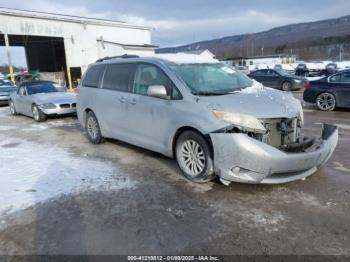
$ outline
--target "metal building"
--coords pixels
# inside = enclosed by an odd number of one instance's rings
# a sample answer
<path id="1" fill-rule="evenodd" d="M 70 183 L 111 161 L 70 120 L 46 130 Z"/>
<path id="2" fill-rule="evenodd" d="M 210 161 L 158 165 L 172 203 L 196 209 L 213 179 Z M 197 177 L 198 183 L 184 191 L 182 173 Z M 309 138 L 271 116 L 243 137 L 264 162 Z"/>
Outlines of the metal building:
<path id="1" fill-rule="evenodd" d="M 25 48 L 28 70 L 38 70 L 41 72 L 64 72 L 67 81 L 70 87 L 72 87 L 72 78 L 81 76 L 84 72 L 89 64 L 100 58 L 107 56 L 114 56 L 126 54 L 145 54 L 154 53 L 156 46 L 151 44 L 151 28 L 131 25 L 123 22 L 92 18 L 21 10 L 4 8 L 0 8 L 0 46 L 22 46 Z M 8 64 L 11 65 L 11 58 L 8 54 Z M 10 73 L 14 72 L 10 65 Z"/>

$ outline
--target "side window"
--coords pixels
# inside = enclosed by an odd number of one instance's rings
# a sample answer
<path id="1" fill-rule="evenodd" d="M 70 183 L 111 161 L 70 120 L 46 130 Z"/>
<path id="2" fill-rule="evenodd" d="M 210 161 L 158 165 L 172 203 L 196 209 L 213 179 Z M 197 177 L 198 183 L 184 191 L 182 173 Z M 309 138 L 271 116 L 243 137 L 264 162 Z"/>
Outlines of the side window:
<path id="1" fill-rule="evenodd" d="M 266 71 L 264 70 L 259 70 L 254 72 L 253 71 L 252 76 L 265 76 L 266 75 Z"/>
<path id="2" fill-rule="evenodd" d="M 103 88 L 105 89 L 109 89 L 127 92 L 128 90 L 130 80 L 133 73 L 134 64 L 121 64 L 117 63 L 119 64 L 108 64 L 104 75 L 103 84 Z"/>
<path id="3" fill-rule="evenodd" d="M 167 75 L 159 68 L 153 65 L 149 64 L 139 64 L 136 71 L 135 76 L 133 88 L 134 93 L 142 95 L 147 95 L 148 88 L 152 85 L 161 85 L 165 87 L 167 91 L 167 95 L 173 99 L 181 99 L 181 95 L 173 83 Z"/>
<path id="4" fill-rule="evenodd" d="M 337 83 L 339 83 L 341 78 L 341 74 L 336 74 L 338 75 L 335 75 L 330 78 L 330 82 Z"/>
<path id="5" fill-rule="evenodd" d="M 267 73 L 268 76 L 278 76 L 278 75 L 275 71 L 271 70 L 268 70 Z"/>
<path id="6" fill-rule="evenodd" d="M 20 96 L 26 96 L 27 94 L 26 93 L 25 86 L 24 86 L 20 87 L 20 88 L 18 92 Z"/>
<path id="7" fill-rule="evenodd" d="M 95 66 L 91 66 L 86 73 L 82 83 L 82 85 L 88 87 L 92 87 L 96 88 L 99 87 L 99 82 L 100 80 L 105 66 L 103 65 L 93 65 Z"/>
<path id="8" fill-rule="evenodd" d="M 341 74 L 341 83 L 346 83 L 346 84 L 350 83 L 350 72 L 345 72 Z"/>

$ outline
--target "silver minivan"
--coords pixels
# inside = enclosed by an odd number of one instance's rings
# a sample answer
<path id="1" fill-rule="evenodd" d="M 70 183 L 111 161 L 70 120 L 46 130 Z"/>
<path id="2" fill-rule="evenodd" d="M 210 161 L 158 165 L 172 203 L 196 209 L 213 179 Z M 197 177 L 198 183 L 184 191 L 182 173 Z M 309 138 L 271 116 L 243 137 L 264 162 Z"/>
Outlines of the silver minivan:
<path id="1" fill-rule="evenodd" d="M 288 182 L 304 178 L 316 172 L 331 156 L 336 146 L 338 138 L 338 128 L 324 123 L 321 137 L 315 138 L 303 137 L 301 130 L 303 123 L 303 112 L 300 102 L 292 94 L 265 87 L 232 68 L 213 59 L 206 61 L 202 59 L 178 59 L 173 55 L 168 57 L 164 56 L 158 57 L 131 57 L 125 56 L 118 58 L 102 59 L 89 67 L 82 80 L 77 99 L 77 113 L 80 122 L 85 129 L 89 140 L 95 144 L 101 143 L 104 138 L 113 138 L 175 158 L 184 175 L 193 182 L 206 182 L 217 176 L 226 185 L 233 181 L 237 182 L 274 184 Z"/>

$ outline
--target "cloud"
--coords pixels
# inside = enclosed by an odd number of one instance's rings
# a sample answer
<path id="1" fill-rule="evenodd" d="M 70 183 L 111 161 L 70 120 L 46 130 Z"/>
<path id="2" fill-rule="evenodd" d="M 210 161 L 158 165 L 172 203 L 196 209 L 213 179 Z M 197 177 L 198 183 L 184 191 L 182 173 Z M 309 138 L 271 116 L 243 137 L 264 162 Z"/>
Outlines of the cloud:
<path id="1" fill-rule="evenodd" d="M 179 0 L 175 1 L 153 0 L 135 0 L 131 1 L 125 0 L 101 0 L 97 1 L 89 0 L 34 0 L 30 1 L 8 0 L 0 0 L 0 6 L 27 9 L 36 9 L 40 11 L 119 20 L 133 24 L 147 26 L 155 28 L 153 35 L 154 43 L 163 46 L 167 46 L 190 43 L 191 42 L 238 34 L 251 33 L 270 29 L 274 27 L 294 23 L 325 19 L 350 14 L 350 0 L 333 0 L 331 4 L 328 0 L 314 0 L 304 1 L 301 8 L 299 1 L 281 0 L 271 0 L 262 2 L 261 0 L 240 1 L 228 0 Z"/>

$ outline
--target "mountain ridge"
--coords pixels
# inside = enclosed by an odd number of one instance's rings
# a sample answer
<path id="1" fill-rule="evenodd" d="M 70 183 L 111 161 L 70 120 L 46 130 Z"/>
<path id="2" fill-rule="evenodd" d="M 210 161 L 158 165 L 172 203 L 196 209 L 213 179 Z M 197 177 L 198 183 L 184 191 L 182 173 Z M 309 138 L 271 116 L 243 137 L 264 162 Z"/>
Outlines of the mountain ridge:
<path id="1" fill-rule="evenodd" d="M 261 55 L 261 48 L 264 48 L 264 54 L 279 54 L 286 53 L 296 55 L 301 59 L 328 59 L 333 60 L 350 59 L 350 15 L 335 18 L 309 22 L 304 22 L 275 27 L 261 32 L 226 36 L 216 39 L 199 41 L 191 44 L 157 49 L 159 53 L 169 52 L 174 53 L 174 52 L 191 51 L 198 49 L 208 49 L 215 54 L 219 58 L 225 58 L 241 56 L 254 56 Z"/>

